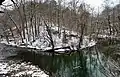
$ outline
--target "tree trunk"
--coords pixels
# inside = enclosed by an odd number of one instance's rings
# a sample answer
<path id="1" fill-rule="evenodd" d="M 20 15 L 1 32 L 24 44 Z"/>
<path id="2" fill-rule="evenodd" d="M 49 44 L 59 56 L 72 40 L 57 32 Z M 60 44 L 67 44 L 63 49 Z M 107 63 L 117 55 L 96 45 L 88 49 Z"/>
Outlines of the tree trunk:
<path id="1" fill-rule="evenodd" d="M 44 23 L 46 27 L 49 37 L 50 43 L 51 41 L 52 49 L 54 49 L 54 44 L 52 36 L 51 31 L 49 27 L 45 21 L 44 22 Z"/>

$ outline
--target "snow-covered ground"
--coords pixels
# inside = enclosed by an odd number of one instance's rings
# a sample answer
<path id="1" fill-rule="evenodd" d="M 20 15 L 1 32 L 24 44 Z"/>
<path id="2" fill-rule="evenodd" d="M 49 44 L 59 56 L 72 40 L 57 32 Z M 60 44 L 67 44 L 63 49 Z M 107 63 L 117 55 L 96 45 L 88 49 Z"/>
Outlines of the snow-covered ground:
<path id="1" fill-rule="evenodd" d="M 40 32 L 38 36 L 36 37 L 34 42 L 31 40 L 33 40 L 32 36 L 34 35 L 30 34 L 31 36 L 29 38 L 30 40 L 29 41 L 26 39 L 24 39 L 24 44 L 21 42 L 22 41 L 17 39 L 17 41 L 10 41 L 9 44 L 8 43 L 6 40 L 7 39 L 2 39 L 0 43 L 5 43 L 3 44 L 11 45 L 21 47 L 36 48 L 36 49 L 47 50 L 52 48 L 50 44 L 50 42 L 47 31 L 46 30 L 45 26 L 40 26 L 39 28 Z M 79 37 L 76 32 L 63 29 L 61 29 L 60 34 L 59 34 L 57 30 L 59 30 L 57 29 L 59 28 L 54 26 L 50 28 L 51 30 L 51 32 L 55 48 L 66 47 L 66 46 L 70 46 L 76 50 L 79 43 L 79 38 L 77 37 Z M 93 39 L 91 40 L 90 41 L 88 36 L 84 36 L 83 38 L 83 42 L 81 46 L 81 50 L 83 48 L 94 46 L 96 43 Z M 59 51 L 66 51 L 63 49 L 61 50 L 56 50 Z M 26 38 L 28 38 L 27 32 L 26 34 Z M 65 42 L 62 41 L 64 40 Z"/>
<path id="2" fill-rule="evenodd" d="M 42 70 L 37 67 L 32 65 L 28 62 L 29 63 L 24 62 L 20 63 L 22 62 L 16 63 L 12 61 L 8 61 L 10 62 L 4 62 L 0 63 L 0 76 L 5 77 L 22 77 L 26 76 L 31 77 L 48 77 L 50 76 L 44 73 L 46 72 L 42 71 L 40 71 Z"/>
<path id="3" fill-rule="evenodd" d="M 101 38 L 116 38 L 116 36 L 114 35 L 108 35 L 104 34 L 103 36 L 103 34 L 99 34 L 98 37 Z"/>
<path id="4" fill-rule="evenodd" d="M 25 75 L 27 75 L 27 77 L 45 77 L 49 77 L 49 75 L 48 75 L 42 70 L 38 67 L 29 62 L 22 62 L 24 61 L 20 59 L 20 60 L 17 59 L 13 57 L 9 57 L 12 56 L 16 56 L 17 54 L 17 52 L 15 50 L 16 48 L 9 46 L 11 47 L 4 45 L 6 44 L 0 44 L 0 77 L 26 77 Z"/>

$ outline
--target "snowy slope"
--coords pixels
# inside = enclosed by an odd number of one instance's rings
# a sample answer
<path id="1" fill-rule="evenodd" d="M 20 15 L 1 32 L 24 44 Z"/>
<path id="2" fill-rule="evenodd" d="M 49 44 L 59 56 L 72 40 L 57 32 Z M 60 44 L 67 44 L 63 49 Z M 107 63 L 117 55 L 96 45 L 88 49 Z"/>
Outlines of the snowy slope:
<path id="1" fill-rule="evenodd" d="M 11 45 L 20 47 L 24 47 L 33 48 L 45 50 L 51 49 L 50 41 L 48 37 L 48 34 L 46 30 L 45 26 L 40 26 L 39 28 L 40 32 L 38 36 L 36 37 L 34 42 L 31 40 L 33 40 L 32 36 L 34 35 L 30 34 L 29 40 L 30 38 L 29 42 L 27 39 L 24 39 L 24 43 L 20 42 L 22 41 L 17 39 L 17 41 L 10 41 L 9 44 L 8 43 L 6 40 L 7 39 L 2 39 L 0 43 L 5 43 L 3 44 Z M 70 46 L 74 48 L 76 51 L 77 47 L 77 46 L 79 42 L 79 38 L 76 36 L 78 36 L 76 32 L 71 31 L 63 29 L 62 28 L 59 34 L 58 31 L 58 27 L 54 26 L 50 28 L 51 30 L 53 40 L 55 48 Z M 93 39 L 91 40 L 90 41 L 88 36 L 84 36 L 83 38 L 83 42 L 81 46 L 81 49 L 86 47 L 90 47 L 95 45 L 96 43 Z M 26 31 L 26 38 L 28 38 L 27 33 Z M 66 42 L 63 42 L 63 40 L 64 38 Z M 66 35 L 66 37 L 63 36 Z M 73 36 L 70 36 L 71 35 Z"/>

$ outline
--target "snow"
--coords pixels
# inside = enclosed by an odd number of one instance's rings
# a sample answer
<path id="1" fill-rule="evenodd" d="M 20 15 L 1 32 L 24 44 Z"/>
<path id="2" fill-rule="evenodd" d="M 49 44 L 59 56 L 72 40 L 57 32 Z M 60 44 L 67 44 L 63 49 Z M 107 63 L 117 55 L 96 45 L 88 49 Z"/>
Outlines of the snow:
<path id="1" fill-rule="evenodd" d="M 7 74 L 9 70 L 7 69 L 5 71 L 6 66 L 7 67 L 7 63 L 0 63 L 0 74 Z"/>
<path id="2" fill-rule="evenodd" d="M 32 77 L 50 77 L 48 75 L 44 74 L 44 72 L 36 72 L 32 74 Z"/>
<path id="3" fill-rule="evenodd" d="M 98 37 L 103 38 L 116 38 L 116 36 L 112 35 L 108 35 L 104 34 L 103 36 L 103 34 L 99 34 Z"/>
<path id="4" fill-rule="evenodd" d="M 38 76 L 36 77 L 49 77 L 49 75 L 45 74 L 45 72 L 35 66 L 29 64 L 29 61 L 28 63 L 24 62 L 20 63 L 11 62 L 13 63 L 7 62 L 9 63 L 0 63 L 0 72 L 1 76 L 3 73 L 5 75 L 9 73 L 11 74 L 11 77 L 21 77 L 22 75 L 22 77 L 26 75 L 34 77 Z"/>
<path id="5" fill-rule="evenodd" d="M 61 51 L 62 52 L 66 51 L 66 49 L 60 49 L 58 50 L 54 50 L 57 52 Z"/>
<path id="6" fill-rule="evenodd" d="M 5 40 L 7 39 L 4 39 L 0 42 L 3 43 L 7 44 L 9 43 Z M 12 43 L 11 42 L 11 44 L 12 44 Z"/>
<path id="7" fill-rule="evenodd" d="M 0 44 L 1 43 L 5 43 L 3 44 L 11 45 L 21 47 L 25 48 L 24 47 L 39 49 L 42 50 L 48 50 L 52 48 L 50 45 L 50 41 L 48 37 L 48 34 L 46 30 L 45 26 L 40 26 L 39 28 L 40 32 L 38 36 L 36 37 L 34 43 L 33 40 L 32 42 L 33 38 L 31 33 L 29 38 L 30 38 L 29 42 L 27 39 L 22 40 L 24 41 L 24 43 L 20 42 L 22 41 L 17 39 L 17 41 L 10 41 L 9 44 L 8 43 L 6 40 L 6 39 L 1 40 Z M 59 38 L 58 33 L 56 34 L 52 34 L 52 36 L 54 43 L 55 48 L 57 48 L 69 46 L 72 48 L 70 49 L 74 49 L 77 50 L 77 47 L 79 43 L 79 39 L 78 37 L 74 37 L 68 36 L 71 35 L 77 35 L 77 33 L 73 31 L 65 30 L 61 28 L 61 33 Z M 83 42 L 81 46 L 82 47 L 81 49 L 86 47 L 90 47 L 95 45 L 97 43 L 93 40 L 89 40 L 89 37 L 88 36 L 84 36 L 83 38 Z M 57 26 L 53 26 L 52 28 L 51 26 L 52 32 L 59 30 L 58 29 L 58 27 Z M 67 34 L 66 39 L 66 43 L 63 42 L 64 37 L 63 37 L 65 32 L 66 36 Z M 66 51 L 61 49 L 59 50 L 56 51 Z M 26 34 L 26 38 L 28 38 L 27 32 Z"/>
<path id="8" fill-rule="evenodd" d="M 42 50 L 49 50 L 53 48 L 50 47 L 46 47 Z"/>

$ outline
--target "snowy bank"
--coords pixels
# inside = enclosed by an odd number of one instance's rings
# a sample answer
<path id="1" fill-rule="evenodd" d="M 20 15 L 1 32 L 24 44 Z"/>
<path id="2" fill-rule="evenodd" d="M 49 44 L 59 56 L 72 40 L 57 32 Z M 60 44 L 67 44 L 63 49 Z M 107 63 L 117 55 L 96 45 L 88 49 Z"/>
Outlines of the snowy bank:
<path id="1" fill-rule="evenodd" d="M 37 68 L 37 67 L 32 65 L 28 62 L 29 63 L 24 62 L 20 63 L 22 62 L 15 63 L 17 62 L 10 61 L 8 62 L 4 62 L 0 63 L 0 76 L 10 77 L 8 76 L 13 77 L 22 77 L 26 76 L 35 77 L 48 77 L 50 76 L 44 73 L 46 72 L 42 71 L 40 70 L 42 69 Z"/>
<path id="2" fill-rule="evenodd" d="M 29 42 L 27 38 L 28 38 L 27 33 L 26 34 L 26 39 L 23 40 L 23 42 L 19 39 L 18 41 L 18 37 L 16 40 L 11 39 L 11 42 L 10 40 L 8 44 L 8 42 L 5 38 L 1 39 L 1 42 L 0 43 L 3 43 L 9 45 L 26 48 L 33 48 L 45 51 L 46 50 L 52 49 L 52 48 L 49 36 L 48 37 L 48 32 L 46 30 L 45 26 L 40 26 L 39 28 L 40 32 L 36 38 L 35 37 L 33 42 L 33 40 L 32 33 L 29 37 Z M 65 30 L 65 27 L 63 30 L 62 28 L 60 32 L 57 31 L 57 28 L 59 27 L 52 26 L 54 27 L 50 27 L 52 38 L 53 42 L 55 47 L 53 48 L 59 48 L 70 46 L 70 49 L 73 50 L 77 50 L 77 49 L 79 42 L 79 35 L 77 35 L 77 33 L 73 31 Z M 80 50 L 81 49 L 88 47 L 94 46 L 96 43 L 93 39 L 91 40 L 90 41 L 88 36 L 83 36 L 83 43 L 82 41 L 81 46 Z M 56 50 L 56 52 L 61 51 L 66 51 L 66 49 L 58 49 L 60 50 Z M 68 48 L 67 50 L 69 50 Z"/>

